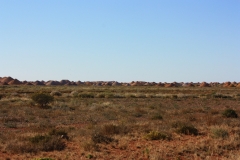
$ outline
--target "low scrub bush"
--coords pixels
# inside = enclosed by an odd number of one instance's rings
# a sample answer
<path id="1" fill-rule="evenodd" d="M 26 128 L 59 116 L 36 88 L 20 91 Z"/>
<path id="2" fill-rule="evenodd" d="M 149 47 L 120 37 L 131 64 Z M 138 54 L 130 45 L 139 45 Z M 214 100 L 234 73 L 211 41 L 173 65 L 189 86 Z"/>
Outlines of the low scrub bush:
<path id="1" fill-rule="evenodd" d="M 105 94 L 101 93 L 100 93 L 96 95 L 96 98 L 105 98 Z"/>
<path id="2" fill-rule="evenodd" d="M 145 138 L 149 140 L 170 140 L 171 138 L 172 137 L 166 134 L 167 133 L 163 133 L 156 131 L 153 131 L 149 132 L 149 133 L 145 135 Z"/>
<path id="3" fill-rule="evenodd" d="M 178 127 L 177 132 L 178 133 L 188 135 L 198 135 L 198 131 L 194 126 L 190 125 L 182 125 Z"/>
<path id="4" fill-rule="evenodd" d="M 56 136 L 44 135 L 37 135 L 35 136 L 23 141 L 18 141 L 13 143 L 9 143 L 6 148 L 6 150 L 7 150 L 14 153 L 36 153 L 42 151 L 50 152 L 55 150 L 60 151 L 64 149 L 65 149 L 66 146 L 63 140 L 60 138 Z"/>
<path id="5" fill-rule="evenodd" d="M 53 91 L 49 94 L 52 96 L 61 96 L 62 95 L 61 92 L 57 91 Z"/>
<path id="6" fill-rule="evenodd" d="M 59 136 L 60 138 L 69 140 L 69 137 L 67 132 L 63 130 L 58 130 L 54 129 L 50 131 L 49 134 L 51 136 Z"/>
<path id="7" fill-rule="evenodd" d="M 85 141 L 80 145 L 83 147 L 84 151 L 98 151 L 99 149 L 99 145 L 95 143 L 92 141 Z"/>
<path id="8" fill-rule="evenodd" d="M 175 128 L 180 128 L 180 127 L 185 125 L 185 123 L 183 122 L 177 121 L 173 121 L 171 124 L 172 127 Z"/>
<path id="9" fill-rule="evenodd" d="M 88 93 L 80 93 L 77 95 L 81 98 L 94 98 L 94 94 Z"/>
<path id="10" fill-rule="evenodd" d="M 106 143 L 107 144 L 113 141 L 114 139 L 99 132 L 94 132 L 91 137 L 91 139 L 94 143 L 98 144 L 96 143 Z"/>
<path id="11" fill-rule="evenodd" d="M 76 91 L 72 91 L 70 94 L 71 97 L 77 97 L 78 96 L 78 92 Z"/>
<path id="12" fill-rule="evenodd" d="M 230 118 L 238 118 L 238 116 L 235 110 L 231 109 L 228 109 L 224 110 L 225 111 L 221 114 L 225 117 Z"/>
<path id="13" fill-rule="evenodd" d="M 212 137 L 215 138 L 222 138 L 223 139 L 228 137 L 229 135 L 227 130 L 220 128 L 213 128 L 212 130 L 211 128 Z"/>
<path id="14" fill-rule="evenodd" d="M 161 115 L 160 114 L 156 114 L 152 116 L 151 119 L 154 120 L 162 120 L 163 119 Z"/>
<path id="15" fill-rule="evenodd" d="M 64 142 L 57 136 L 47 135 L 37 135 L 35 136 L 30 138 L 29 141 L 33 144 L 35 144 L 33 145 L 39 149 L 37 150 L 44 151 L 52 151 L 56 150 L 60 151 L 64 149 L 66 146 Z"/>
<path id="16" fill-rule="evenodd" d="M 107 135 L 112 135 L 121 134 L 125 134 L 129 132 L 129 128 L 127 126 L 123 125 L 107 124 L 103 126 L 101 130 L 102 134 Z"/>

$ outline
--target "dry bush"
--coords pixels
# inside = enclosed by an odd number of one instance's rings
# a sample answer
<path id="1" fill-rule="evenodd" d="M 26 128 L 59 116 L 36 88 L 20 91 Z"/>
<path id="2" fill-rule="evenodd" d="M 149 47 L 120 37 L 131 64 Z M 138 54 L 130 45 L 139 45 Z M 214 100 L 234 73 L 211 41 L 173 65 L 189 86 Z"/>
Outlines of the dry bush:
<path id="1" fill-rule="evenodd" d="M 99 151 L 99 146 L 96 142 L 95 144 L 92 140 L 88 141 L 85 141 L 81 143 L 82 148 L 83 146 L 84 151 Z"/>
<path id="2" fill-rule="evenodd" d="M 64 149 L 65 149 L 66 145 L 64 141 L 60 138 L 58 136 L 42 135 L 38 135 L 34 136 L 29 138 L 29 139 L 22 141 L 10 142 L 5 149 L 13 153 L 36 153 L 41 151 L 45 151 L 47 152 L 56 150 L 60 151 Z"/>
<path id="3" fill-rule="evenodd" d="M 155 120 L 162 120 L 163 118 L 161 114 L 157 113 L 156 113 L 150 117 L 152 118 L 150 119 Z"/>
<path id="4" fill-rule="evenodd" d="M 61 96 L 63 94 L 61 92 L 57 91 L 53 91 L 49 94 L 52 96 Z"/>
<path id="5" fill-rule="evenodd" d="M 123 125 L 108 124 L 104 125 L 101 129 L 101 133 L 105 135 L 114 135 L 119 134 L 124 135 L 122 134 L 127 134 L 130 130 L 127 126 L 122 124 Z"/>
<path id="6" fill-rule="evenodd" d="M 156 131 L 153 131 L 149 132 L 149 133 L 145 135 L 145 138 L 149 140 L 170 140 L 171 139 L 171 135 L 169 135 L 169 134 Z"/>
<path id="7" fill-rule="evenodd" d="M 107 144 L 113 141 L 114 139 L 111 137 L 105 135 L 97 131 L 96 131 L 92 134 L 91 139 L 92 141 L 97 144 L 98 143 L 103 143 Z"/>
<path id="8" fill-rule="evenodd" d="M 198 131 L 193 125 L 185 124 L 184 125 L 180 125 L 177 129 L 176 132 L 181 134 L 190 135 L 198 135 Z"/>
<path id="9" fill-rule="evenodd" d="M 215 127 L 211 129 L 211 133 L 213 138 L 219 138 L 224 139 L 229 137 L 229 134 L 227 130 L 219 127 Z"/>
<path id="10" fill-rule="evenodd" d="M 79 92 L 78 97 L 83 98 L 94 98 L 94 94 L 90 93 L 80 93 Z"/>

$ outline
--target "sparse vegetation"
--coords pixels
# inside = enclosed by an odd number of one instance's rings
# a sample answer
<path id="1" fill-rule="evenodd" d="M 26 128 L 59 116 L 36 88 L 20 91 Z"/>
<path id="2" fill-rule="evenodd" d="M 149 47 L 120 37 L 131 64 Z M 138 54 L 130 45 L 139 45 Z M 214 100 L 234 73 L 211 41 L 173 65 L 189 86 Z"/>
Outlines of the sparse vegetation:
<path id="1" fill-rule="evenodd" d="M 172 159 L 179 157 L 186 159 L 194 159 L 196 155 L 202 159 L 219 157 L 222 158 L 227 157 L 231 160 L 235 159 L 240 152 L 239 131 L 240 122 L 236 118 L 239 111 L 240 104 L 238 99 L 233 97 L 240 94 L 240 90 L 233 87 L 221 89 L 221 95 L 228 96 L 228 98 L 220 97 L 216 88 L 167 88 L 155 86 L 123 86 L 119 87 L 101 86 L 81 86 L 30 86 L 5 86 L 1 88 L 0 94 L 4 95 L 0 102 L 0 145 L 1 157 L 16 159 L 41 159 L 37 157 L 51 157 L 54 159 L 106 159 L 106 155 L 110 159 L 124 159 L 131 157 L 134 159 Z M 50 101 L 38 103 L 32 99 L 33 95 L 38 95 L 51 96 Z M 35 103 L 40 107 L 33 107 Z M 224 111 L 224 107 L 229 108 Z M 50 108 L 46 110 L 41 108 Z"/>

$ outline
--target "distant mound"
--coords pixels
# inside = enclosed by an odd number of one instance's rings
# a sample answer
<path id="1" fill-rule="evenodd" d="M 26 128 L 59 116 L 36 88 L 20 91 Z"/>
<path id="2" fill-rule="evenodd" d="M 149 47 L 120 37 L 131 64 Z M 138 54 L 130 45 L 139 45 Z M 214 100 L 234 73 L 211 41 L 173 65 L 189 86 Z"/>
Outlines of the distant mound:
<path id="1" fill-rule="evenodd" d="M 32 83 L 28 82 L 23 85 L 34 85 Z"/>
<path id="2" fill-rule="evenodd" d="M 45 84 L 46 85 L 60 85 L 60 82 L 56 81 L 50 81 Z"/>
<path id="3" fill-rule="evenodd" d="M 206 82 L 202 82 L 199 87 L 210 87 L 210 85 Z"/>
<path id="4" fill-rule="evenodd" d="M 172 83 L 167 83 L 163 86 L 166 87 L 173 87 L 176 86 Z"/>
<path id="5" fill-rule="evenodd" d="M 32 84 L 37 85 L 46 85 L 44 83 L 39 81 L 36 81 Z"/>
<path id="6" fill-rule="evenodd" d="M 21 85 L 22 84 L 19 80 L 15 79 L 13 80 L 12 80 L 7 84 L 12 85 Z"/>
<path id="7" fill-rule="evenodd" d="M 11 77 L 5 77 L 1 79 L 1 82 L 4 83 L 4 82 L 8 83 L 13 80 L 15 80 Z"/>
<path id="8" fill-rule="evenodd" d="M 236 87 L 239 87 L 240 89 L 240 83 L 238 83 Z"/>

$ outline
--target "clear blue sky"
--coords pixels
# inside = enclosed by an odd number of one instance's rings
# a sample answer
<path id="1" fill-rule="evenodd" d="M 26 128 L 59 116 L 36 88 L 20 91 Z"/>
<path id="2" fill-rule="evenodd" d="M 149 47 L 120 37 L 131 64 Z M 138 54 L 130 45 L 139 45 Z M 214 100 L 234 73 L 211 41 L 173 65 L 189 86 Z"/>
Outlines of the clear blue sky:
<path id="1" fill-rule="evenodd" d="M 188 82 L 217 81 L 221 82 L 230 81 L 240 82 L 240 0 L 234 0 L 145 0 L 0 0 L 0 77 L 11 76 L 20 80 L 59 80 L 63 79 L 87 81 L 106 80 L 112 80 L 126 82 L 139 80 L 161 82 Z"/>

